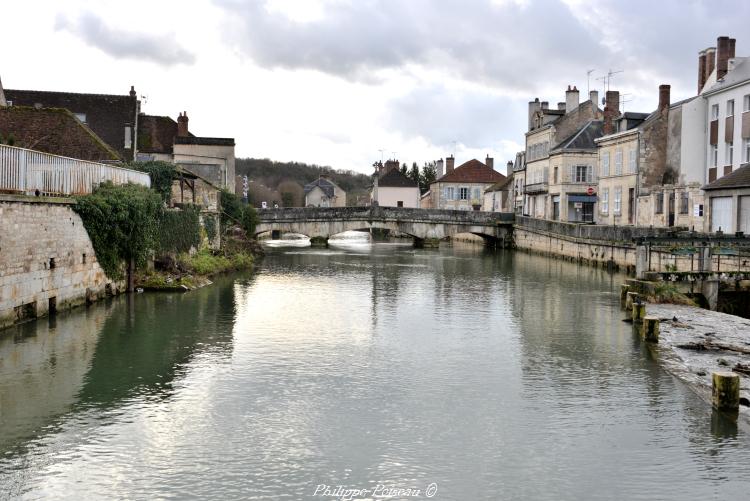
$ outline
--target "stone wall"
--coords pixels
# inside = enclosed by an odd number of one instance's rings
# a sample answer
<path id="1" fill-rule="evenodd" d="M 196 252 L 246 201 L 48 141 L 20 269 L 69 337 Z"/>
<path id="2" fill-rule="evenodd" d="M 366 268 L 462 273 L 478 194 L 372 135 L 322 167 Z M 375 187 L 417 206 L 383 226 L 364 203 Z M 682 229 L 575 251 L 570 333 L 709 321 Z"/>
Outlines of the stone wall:
<path id="1" fill-rule="evenodd" d="M 69 200 L 35 198 L 16 196 L 0 195 L 0 328 L 25 320 L 48 314 L 51 309 L 59 311 L 97 299 L 122 288 L 122 283 L 113 283 L 105 274 L 98 263 L 91 242 L 80 218 L 72 209 Z"/>

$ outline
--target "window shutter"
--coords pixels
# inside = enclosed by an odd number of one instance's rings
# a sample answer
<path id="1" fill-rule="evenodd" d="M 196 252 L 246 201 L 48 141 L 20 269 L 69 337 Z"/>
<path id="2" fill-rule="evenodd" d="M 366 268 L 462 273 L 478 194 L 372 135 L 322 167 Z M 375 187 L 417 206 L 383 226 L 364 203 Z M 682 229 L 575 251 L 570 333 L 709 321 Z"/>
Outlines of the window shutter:
<path id="1" fill-rule="evenodd" d="M 575 182 L 575 167 L 571 165 L 572 166 L 568 166 L 568 182 Z"/>
<path id="2" fill-rule="evenodd" d="M 592 183 L 593 181 L 593 166 L 589 165 L 588 167 L 587 165 L 587 182 Z"/>

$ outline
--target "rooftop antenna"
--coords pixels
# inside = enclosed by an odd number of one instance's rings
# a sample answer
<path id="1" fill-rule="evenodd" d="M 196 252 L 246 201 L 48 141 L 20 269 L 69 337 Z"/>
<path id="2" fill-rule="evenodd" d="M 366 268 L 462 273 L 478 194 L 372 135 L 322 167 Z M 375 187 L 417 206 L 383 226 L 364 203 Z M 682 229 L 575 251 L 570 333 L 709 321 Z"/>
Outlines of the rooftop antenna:
<path id="1" fill-rule="evenodd" d="M 595 70 L 596 69 L 591 69 L 587 71 L 587 92 L 590 96 L 590 79 L 591 75 Z"/>
<path id="2" fill-rule="evenodd" d="M 622 107 L 622 113 L 625 113 L 625 103 L 633 101 L 633 97 L 627 97 L 627 98 L 624 96 L 632 96 L 632 94 L 630 93 L 621 93 L 620 96 L 620 101 L 619 101 Z"/>

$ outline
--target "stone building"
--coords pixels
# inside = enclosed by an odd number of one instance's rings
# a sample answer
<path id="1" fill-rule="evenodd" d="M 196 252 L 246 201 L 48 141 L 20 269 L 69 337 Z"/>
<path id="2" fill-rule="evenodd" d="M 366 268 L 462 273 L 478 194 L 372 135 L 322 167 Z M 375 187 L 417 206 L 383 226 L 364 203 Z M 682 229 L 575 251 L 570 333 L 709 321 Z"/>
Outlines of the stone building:
<path id="1" fill-rule="evenodd" d="M 604 119 L 604 135 L 595 141 L 599 148 L 599 208 L 596 220 L 603 224 L 626 225 L 646 225 L 653 224 L 655 217 L 667 213 L 666 222 L 674 226 L 675 208 L 675 190 L 666 193 L 667 201 L 664 200 L 663 185 L 673 185 L 678 173 L 667 167 L 667 135 L 670 103 L 670 85 L 660 85 L 658 109 L 649 114 L 631 113 L 620 114 L 619 109 L 619 92 L 607 91 Z"/>
<path id="2" fill-rule="evenodd" d="M 7 107 L 21 106 L 32 108 L 60 108 L 68 110 L 117 153 L 117 157 L 129 162 L 136 158 L 138 121 L 140 110 L 140 102 L 132 85 L 130 91 L 127 95 L 115 95 L 65 92 L 9 89 L 4 90 Z"/>
<path id="3" fill-rule="evenodd" d="M 579 103 L 579 90 L 574 86 L 568 86 L 566 93 L 566 101 L 558 103 L 557 109 L 550 109 L 547 101 L 541 103 L 538 98 L 529 103 L 528 128 L 526 135 L 523 214 L 539 218 L 552 218 L 554 208 L 549 192 L 550 171 L 554 166 L 550 164 L 550 153 L 564 140 L 571 137 L 588 122 L 602 119 L 602 113 L 597 104 L 598 94 L 595 90 L 591 92 L 587 101 Z"/>
<path id="4" fill-rule="evenodd" d="M 139 153 L 137 157 L 139 161 L 159 160 L 172 162 L 222 188 L 233 192 L 235 188 L 235 138 L 197 137 L 189 131 L 189 119 L 185 111 L 179 114 L 176 122 L 169 117 L 144 115 L 140 115 L 141 126 L 138 132 Z"/>
<path id="5" fill-rule="evenodd" d="M 321 175 L 318 179 L 304 186 L 305 198 L 305 207 L 346 207 L 346 192 L 335 183 L 327 175 Z"/>
<path id="6" fill-rule="evenodd" d="M 517 214 L 524 214 L 524 208 L 526 172 L 525 151 L 517 152 L 513 166 L 512 175 L 513 181 L 511 193 L 512 207 L 509 209 Z"/>
<path id="7" fill-rule="evenodd" d="M 496 183 L 504 181 L 507 177 L 493 169 L 494 165 L 493 159 L 488 156 L 485 163 L 473 159 L 454 169 L 455 158 L 451 156 L 446 159 L 446 173 L 430 184 L 430 207 L 438 209 L 480 210 L 484 201 L 484 194 L 486 190 Z"/>
<path id="8" fill-rule="evenodd" d="M 385 163 L 379 162 L 375 164 L 376 172 L 373 178 L 373 186 L 370 191 L 370 200 L 371 204 L 383 207 L 400 207 L 419 208 L 421 195 L 418 183 L 404 175 L 399 169 L 399 162 L 390 160 Z"/>
<path id="9" fill-rule="evenodd" d="M 220 224 L 220 187 L 178 165 L 176 171 L 176 177 L 172 183 L 171 196 L 168 204 L 171 209 L 180 209 L 190 206 L 197 207 L 200 212 L 201 225 L 205 228 L 211 224 L 215 230 L 213 237 L 207 234 L 205 242 L 209 248 L 219 249 L 221 244 L 219 228 Z M 213 219 L 213 223 L 205 223 L 208 218 Z"/>

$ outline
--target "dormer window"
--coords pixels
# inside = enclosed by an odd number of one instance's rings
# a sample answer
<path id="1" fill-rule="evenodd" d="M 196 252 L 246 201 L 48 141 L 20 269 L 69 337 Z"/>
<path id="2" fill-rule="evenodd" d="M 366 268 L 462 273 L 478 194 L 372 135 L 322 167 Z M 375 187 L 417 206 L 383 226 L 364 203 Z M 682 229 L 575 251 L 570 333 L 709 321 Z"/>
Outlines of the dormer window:
<path id="1" fill-rule="evenodd" d="M 81 122 L 85 124 L 87 123 L 86 120 L 87 118 L 85 113 L 74 113 L 75 117 Z"/>

